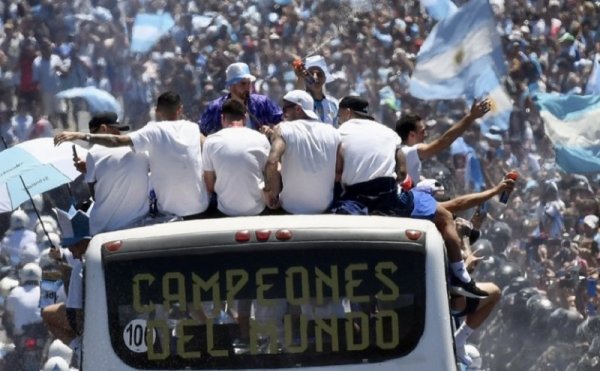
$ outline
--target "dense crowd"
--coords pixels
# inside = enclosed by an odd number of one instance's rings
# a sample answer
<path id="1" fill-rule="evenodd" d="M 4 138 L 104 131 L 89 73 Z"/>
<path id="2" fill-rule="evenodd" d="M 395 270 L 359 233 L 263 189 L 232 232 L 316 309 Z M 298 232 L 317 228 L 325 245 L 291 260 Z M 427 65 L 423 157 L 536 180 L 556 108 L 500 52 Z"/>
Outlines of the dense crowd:
<path id="1" fill-rule="evenodd" d="M 90 86 L 110 92 L 125 107 L 121 121 L 136 130 L 154 117 L 153 105 L 160 92 L 171 90 L 181 95 L 184 117 L 198 122 L 210 103 L 228 89 L 226 66 L 244 61 L 256 77 L 252 89 L 281 105 L 283 94 L 292 90 L 298 81 L 291 61 L 315 54 L 323 55 L 329 72 L 325 93 L 338 99 L 348 95 L 360 95 L 369 102 L 370 111 L 378 121 L 393 129 L 402 112 L 416 114 L 425 119 L 428 142 L 440 136 L 469 111 L 464 101 L 422 101 L 409 96 L 408 84 L 417 53 L 435 23 L 417 1 L 308 0 L 240 1 L 37 1 L 3 1 L 0 43 L 0 132 L 7 146 L 42 136 L 53 136 L 56 129 L 79 127 L 79 112 L 87 110 L 86 101 L 56 99 L 55 94 L 68 88 Z M 473 338 L 482 353 L 484 366 L 493 370 L 522 369 L 542 370 L 551 365 L 556 369 L 593 370 L 600 356 L 595 326 L 598 297 L 592 287 L 597 280 L 600 174 L 571 175 L 558 168 L 532 95 L 538 91 L 584 94 L 595 56 L 600 52 L 600 3 L 592 1 L 555 0 L 492 1 L 509 69 L 504 86 L 515 104 L 506 128 L 495 126 L 483 133 L 475 123 L 451 148 L 423 162 L 423 175 L 443 183 L 448 198 L 498 185 L 508 170 L 517 169 L 521 177 L 507 206 L 491 201 L 479 244 L 490 252 L 474 273 L 479 281 L 493 281 L 505 291 L 496 313 Z M 161 14 L 169 12 L 176 24 L 147 54 L 130 52 L 135 16 L 142 13 Z M 46 204 L 46 211 L 68 199 L 54 192 Z M 87 188 L 75 187 L 75 194 L 85 199 Z M 50 69 L 39 69 L 42 59 L 49 61 Z M 8 228 L 8 215 L 3 215 L 3 229 Z"/>

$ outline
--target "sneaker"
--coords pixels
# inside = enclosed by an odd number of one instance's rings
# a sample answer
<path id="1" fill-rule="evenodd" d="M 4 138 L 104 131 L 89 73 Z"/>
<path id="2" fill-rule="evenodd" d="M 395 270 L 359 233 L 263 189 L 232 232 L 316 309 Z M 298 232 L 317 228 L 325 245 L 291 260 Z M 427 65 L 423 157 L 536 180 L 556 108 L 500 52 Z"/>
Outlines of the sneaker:
<path id="1" fill-rule="evenodd" d="M 464 365 L 468 367 L 473 363 L 473 361 L 471 357 L 467 354 L 466 349 L 464 345 L 461 346 L 457 345 L 456 348 L 456 356 L 458 361 Z"/>
<path id="2" fill-rule="evenodd" d="M 475 283 L 474 279 L 472 279 L 468 282 L 464 282 L 458 278 L 453 275 L 451 277 L 451 283 L 450 292 L 456 295 L 458 295 L 478 299 L 482 299 L 486 298 L 489 294 L 482 290 L 477 287 Z"/>

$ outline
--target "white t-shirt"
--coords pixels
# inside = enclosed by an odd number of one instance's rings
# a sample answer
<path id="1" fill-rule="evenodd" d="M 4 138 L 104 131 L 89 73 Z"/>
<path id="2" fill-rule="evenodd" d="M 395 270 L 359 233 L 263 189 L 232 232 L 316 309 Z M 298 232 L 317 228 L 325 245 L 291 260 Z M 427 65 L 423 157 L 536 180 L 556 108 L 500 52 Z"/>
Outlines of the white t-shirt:
<path id="1" fill-rule="evenodd" d="M 333 199 L 333 190 L 335 178 L 335 172 L 337 149 L 340 142 L 339 134 L 333 126 L 324 124 L 318 121 L 306 120 L 295 120 L 288 122 L 284 122 L 279 124 L 281 134 L 286 144 L 284 153 L 281 162 L 281 172 L 283 188 L 279 196 L 282 207 L 288 212 L 295 214 L 316 214 L 324 212 L 330 205 Z"/>
<path id="2" fill-rule="evenodd" d="M 14 332 L 18 335 L 22 335 L 22 326 L 35 323 L 41 322 L 42 320 L 39 307 L 40 293 L 40 287 L 36 285 L 26 285 L 24 286 L 17 286 L 12 290 L 6 299 L 6 310 L 12 314 Z"/>
<path id="3" fill-rule="evenodd" d="M 344 168 L 342 176 L 342 185 L 352 185 L 383 177 L 396 177 L 395 171 L 396 161 L 396 151 L 401 147 L 401 139 L 393 130 L 373 120 L 361 119 L 351 119 L 342 124 L 339 129 L 341 138 L 344 161 Z"/>
<path id="4" fill-rule="evenodd" d="M 418 150 L 417 149 L 418 145 L 414 145 L 412 146 L 402 146 L 401 149 L 405 155 L 406 159 L 407 172 L 410 176 L 415 184 L 419 182 L 421 179 L 422 164 L 418 154 Z"/>
<path id="5" fill-rule="evenodd" d="M 0 254 L 10 260 L 10 265 L 14 267 L 22 263 L 23 254 L 27 249 L 27 245 L 36 244 L 36 240 L 37 238 L 35 232 L 25 229 L 8 230 L 0 245 Z"/>
<path id="6" fill-rule="evenodd" d="M 204 212 L 207 208 L 209 201 L 202 175 L 202 164 L 200 134 L 198 124 L 184 120 L 173 121 L 149 122 L 146 126 L 134 132 L 128 134 L 133 143 L 134 151 L 139 152 L 148 152 L 151 173 L 150 177 L 151 185 L 155 191 L 158 202 L 159 211 L 183 217 Z"/>
<path id="7" fill-rule="evenodd" d="M 137 153 L 128 148 L 111 148 L 95 145 L 89 151 L 86 159 L 87 169 L 85 180 L 89 183 L 94 183 L 95 203 L 90 213 L 90 232 L 93 236 L 98 233 L 117 230 L 128 227 L 144 218 L 149 209 L 148 201 L 149 185 L 148 171 L 149 165 L 147 156 L 143 153 Z"/>
<path id="8" fill-rule="evenodd" d="M 269 153 L 270 145 L 266 137 L 257 131 L 244 127 L 233 127 L 223 129 L 209 136 L 204 145 L 202 157 L 205 171 L 212 171 L 216 173 L 215 192 L 218 196 L 218 209 L 223 213 L 229 216 L 247 216 L 260 214 L 265 207 L 261 186 L 264 182 L 263 171 Z"/>

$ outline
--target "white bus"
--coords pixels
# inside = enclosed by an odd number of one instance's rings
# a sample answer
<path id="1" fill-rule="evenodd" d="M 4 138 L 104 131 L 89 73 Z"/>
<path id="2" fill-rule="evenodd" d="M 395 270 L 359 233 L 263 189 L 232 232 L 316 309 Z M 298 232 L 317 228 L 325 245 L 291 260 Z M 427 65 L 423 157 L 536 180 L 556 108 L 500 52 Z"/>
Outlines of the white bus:
<path id="1" fill-rule="evenodd" d="M 443 241 L 431 221 L 373 216 L 316 215 L 312 216 L 269 216 L 228 218 L 170 223 L 97 235 L 87 248 L 85 268 L 85 317 L 82 356 L 82 370 L 295 369 L 299 368 L 352 370 L 376 368 L 380 370 L 456 370 L 445 270 Z"/>

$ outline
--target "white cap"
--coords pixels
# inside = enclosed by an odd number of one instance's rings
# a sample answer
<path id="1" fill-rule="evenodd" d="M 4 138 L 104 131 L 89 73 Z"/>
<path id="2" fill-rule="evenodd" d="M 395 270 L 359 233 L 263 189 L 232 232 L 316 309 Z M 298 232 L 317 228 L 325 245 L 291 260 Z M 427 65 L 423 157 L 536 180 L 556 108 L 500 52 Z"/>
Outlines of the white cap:
<path id="1" fill-rule="evenodd" d="M 325 79 L 326 84 L 334 80 L 333 76 L 330 73 L 327 65 L 323 56 L 319 55 L 312 55 L 314 56 L 310 56 L 305 59 L 305 66 L 307 70 L 311 68 L 312 67 L 316 67 L 322 70 L 325 75 L 326 81 Z"/>
<path id="2" fill-rule="evenodd" d="M 438 192 L 442 192 L 446 190 L 445 189 L 444 187 L 438 180 L 434 179 L 425 179 L 421 181 L 415 186 L 415 190 L 417 190 L 429 193 L 433 195 Z"/>
<path id="3" fill-rule="evenodd" d="M 315 120 L 319 119 L 317 115 L 314 111 L 314 101 L 312 97 L 306 92 L 301 90 L 292 90 L 286 94 L 283 98 L 283 100 L 300 106 L 305 114 L 310 118 Z"/>
<path id="4" fill-rule="evenodd" d="M 56 357 L 63 358 L 69 365 L 72 359 L 73 350 L 61 341 L 62 340 L 57 339 L 50 344 L 48 351 L 48 359 Z"/>
<path id="5" fill-rule="evenodd" d="M 45 363 L 43 368 L 42 371 L 69 371 L 69 364 L 63 359 L 59 357 L 52 357 Z"/>
<path id="6" fill-rule="evenodd" d="M 19 272 L 19 278 L 22 283 L 29 281 L 35 281 L 39 282 L 42 277 L 42 271 L 39 265 L 35 263 L 28 263 L 23 266 Z"/>
<path id="7" fill-rule="evenodd" d="M 257 78 L 250 73 L 249 66 L 245 63 L 238 62 L 240 63 L 234 63 L 228 66 L 226 72 L 227 86 L 233 85 L 239 82 L 244 79 L 250 79 L 251 82 L 254 82 Z"/>
<path id="8" fill-rule="evenodd" d="M 592 229 L 596 229 L 598 228 L 599 218 L 595 215 L 594 215 L 591 214 L 584 217 L 583 223 L 588 226 Z"/>
<path id="9" fill-rule="evenodd" d="M 18 209 L 12 212 L 10 219 L 10 229 L 13 230 L 25 228 L 25 226 L 29 224 L 29 218 L 25 212 L 22 210 Z"/>

